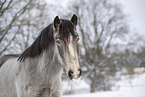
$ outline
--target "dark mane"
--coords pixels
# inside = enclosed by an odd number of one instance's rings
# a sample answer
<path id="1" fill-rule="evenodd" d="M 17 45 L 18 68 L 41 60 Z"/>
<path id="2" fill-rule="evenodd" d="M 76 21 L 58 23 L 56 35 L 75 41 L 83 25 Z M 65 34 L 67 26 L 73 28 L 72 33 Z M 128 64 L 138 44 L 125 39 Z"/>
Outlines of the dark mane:
<path id="1" fill-rule="evenodd" d="M 53 26 L 51 23 L 50 25 L 46 27 L 46 28 L 42 30 L 40 34 L 30 47 L 29 47 L 22 53 L 18 59 L 18 60 L 23 61 L 25 60 L 25 58 L 29 57 L 33 58 L 40 55 L 42 51 L 43 51 L 48 48 L 49 48 L 50 45 L 53 44 L 54 40 L 53 35 Z"/>
<path id="2" fill-rule="evenodd" d="M 53 31 L 53 24 L 51 24 L 48 26 L 43 30 L 42 30 L 40 34 L 30 47 L 29 47 L 22 53 L 18 59 L 18 60 L 22 61 L 26 60 L 24 59 L 28 57 L 30 58 L 33 58 L 40 55 L 42 51 L 43 51 L 50 47 L 51 44 L 54 44 Z M 75 33 L 74 32 L 74 27 L 70 21 L 68 20 L 62 20 L 61 18 L 61 23 L 59 27 L 59 34 L 61 38 L 65 41 L 67 40 L 67 42 L 70 35 L 71 33 L 74 37 Z"/>

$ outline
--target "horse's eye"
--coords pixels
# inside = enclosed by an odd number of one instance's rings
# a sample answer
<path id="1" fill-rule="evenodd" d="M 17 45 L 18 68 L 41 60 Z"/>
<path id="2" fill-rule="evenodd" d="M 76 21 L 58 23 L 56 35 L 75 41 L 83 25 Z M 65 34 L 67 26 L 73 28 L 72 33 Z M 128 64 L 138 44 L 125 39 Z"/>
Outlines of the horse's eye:
<path id="1" fill-rule="evenodd" d="M 60 41 L 58 40 L 55 42 L 59 45 L 60 45 Z"/>
<path id="2" fill-rule="evenodd" d="M 59 37 L 54 38 L 56 39 L 57 46 L 58 45 L 60 45 Z"/>
<path id="3" fill-rule="evenodd" d="M 55 37 L 55 39 L 59 39 L 59 37 Z"/>
<path id="4" fill-rule="evenodd" d="M 79 40 L 79 36 L 78 33 L 75 37 L 77 41 Z"/>
<path id="5" fill-rule="evenodd" d="M 77 39 L 78 42 L 79 38 L 79 36 Z"/>

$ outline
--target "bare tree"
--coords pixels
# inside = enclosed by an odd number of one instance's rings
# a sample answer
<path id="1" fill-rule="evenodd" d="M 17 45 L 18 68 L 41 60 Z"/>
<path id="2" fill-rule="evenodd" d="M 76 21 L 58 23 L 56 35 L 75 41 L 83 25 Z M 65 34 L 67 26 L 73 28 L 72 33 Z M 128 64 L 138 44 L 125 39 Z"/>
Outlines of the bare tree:
<path id="1" fill-rule="evenodd" d="M 9 23 L 8 23 L 5 25 L 1 25 L 0 36 L 1 34 L 0 40 L 0 44 L 8 32 L 13 26 L 13 25 L 18 18 L 27 10 L 32 1 L 33 0 L 29 0 L 28 3 L 27 3 L 21 8 L 19 9 L 21 10 L 16 11 Z M 11 12 L 11 10 L 15 5 L 19 6 L 17 4 L 22 2 L 19 0 L 15 2 L 13 2 L 13 0 L 8 1 L 6 0 L 1 3 L 0 11 L 1 9 L 0 13 L 0 17 L 3 18 L 7 15 L 4 14 L 7 14 L 10 10 Z M 1 24 L 3 24 L 3 22 L 1 19 Z"/>
<path id="2" fill-rule="evenodd" d="M 124 34 L 128 32 L 128 27 L 125 21 L 125 16 L 122 11 L 119 4 L 118 3 L 114 3 L 109 0 L 77 0 L 79 1 L 75 1 L 73 6 L 72 9 L 77 14 L 79 18 L 79 22 L 78 27 L 81 40 L 82 38 L 80 45 L 83 49 L 81 51 L 81 62 L 85 69 L 87 79 L 90 84 L 90 92 L 94 92 L 97 90 L 106 90 L 110 88 L 109 84 L 107 87 L 109 80 L 107 79 L 111 79 L 111 76 L 113 76 L 115 71 L 115 64 L 112 58 L 111 51 L 111 45 L 115 39 L 116 39 L 123 36 Z M 99 86 L 102 85 L 104 86 Z"/>
<path id="3" fill-rule="evenodd" d="M 49 5 L 47 6 L 45 1 L 37 0 L 5 0 L 0 3 L 1 4 L 0 9 L 0 24 L 1 22 L 0 31 L 0 46 L 1 44 L 0 52 L 0 56 L 6 53 L 19 53 L 26 48 L 31 43 L 38 33 L 36 32 L 40 31 L 45 24 L 49 22 L 48 13 L 48 9 L 47 9 Z M 48 19 L 48 21 L 45 20 Z"/>

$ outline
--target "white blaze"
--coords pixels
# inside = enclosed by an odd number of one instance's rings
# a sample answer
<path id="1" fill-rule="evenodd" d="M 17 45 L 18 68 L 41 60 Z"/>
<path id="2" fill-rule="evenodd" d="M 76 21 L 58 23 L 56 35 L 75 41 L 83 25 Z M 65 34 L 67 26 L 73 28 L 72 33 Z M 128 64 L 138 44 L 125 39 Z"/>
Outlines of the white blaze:
<path id="1" fill-rule="evenodd" d="M 75 57 L 75 53 L 72 42 L 70 42 L 69 45 L 69 52 L 72 57 Z"/>
<path id="2" fill-rule="evenodd" d="M 71 63 L 69 63 L 73 66 L 71 66 L 72 68 L 70 69 L 73 69 L 74 77 L 78 78 L 77 77 L 78 71 L 78 64 L 79 66 L 77 56 L 76 52 L 77 53 L 75 49 L 74 48 L 72 41 L 73 41 L 73 37 L 71 35 L 70 37 L 69 50 L 71 61 Z"/>

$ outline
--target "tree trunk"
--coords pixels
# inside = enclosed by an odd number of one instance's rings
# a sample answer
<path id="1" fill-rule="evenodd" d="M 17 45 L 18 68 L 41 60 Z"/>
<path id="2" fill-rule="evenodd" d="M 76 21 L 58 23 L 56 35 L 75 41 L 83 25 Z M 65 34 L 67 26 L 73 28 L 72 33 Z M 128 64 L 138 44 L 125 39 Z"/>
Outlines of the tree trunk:
<path id="1" fill-rule="evenodd" d="M 94 76 L 91 80 L 90 92 L 92 93 L 95 92 L 96 82 L 96 72 L 94 70 Z"/>
<path id="2" fill-rule="evenodd" d="M 95 80 L 97 79 L 92 79 L 90 92 L 92 93 L 95 92 Z"/>

